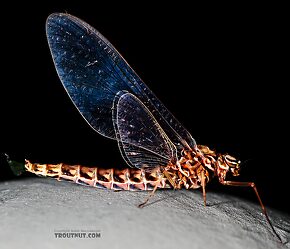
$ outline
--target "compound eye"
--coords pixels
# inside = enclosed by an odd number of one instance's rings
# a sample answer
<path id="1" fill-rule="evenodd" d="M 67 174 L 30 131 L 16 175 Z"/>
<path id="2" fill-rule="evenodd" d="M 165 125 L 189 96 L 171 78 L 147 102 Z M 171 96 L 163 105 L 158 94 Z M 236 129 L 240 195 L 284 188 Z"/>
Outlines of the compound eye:
<path id="1" fill-rule="evenodd" d="M 232 156 L 228 155 L 225 155 L 226 160 L 228 160 L 234 162 L 238 160 Z"/>
<path id="2" fill-rule="evenodd" d="M 229 166 L 236 166 L 238 164 L 237 159 L 229 155 L 225 155 L 224 158 L 227 164 L 229 164 Z"/>

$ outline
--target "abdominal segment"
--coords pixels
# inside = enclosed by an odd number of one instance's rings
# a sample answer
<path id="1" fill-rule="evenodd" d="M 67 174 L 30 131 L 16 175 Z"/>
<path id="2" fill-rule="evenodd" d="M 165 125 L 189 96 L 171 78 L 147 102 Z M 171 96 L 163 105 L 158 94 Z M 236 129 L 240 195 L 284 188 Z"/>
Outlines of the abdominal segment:
<path id="1" fill-rule="evenodd" d="M 26 159 L 25 164 L 26 170 L 39 176 L 52 177 L 58 180 L 64 180 L 95 187 L 116 190 L 152 190 L 157 184 L 159 188 L 171 188 L 171 186 L 167 179 L 160 173 L 160 168 L 157 168 L 147 173 L 144 169 L 136 169 L 132 168 L 118 169 L 113 168 L 107 169 L 96 167 L 90 167 L 78 165 L 69 165 L 61 163 L 59 164 L 44 164 L 32 163 Z"/>

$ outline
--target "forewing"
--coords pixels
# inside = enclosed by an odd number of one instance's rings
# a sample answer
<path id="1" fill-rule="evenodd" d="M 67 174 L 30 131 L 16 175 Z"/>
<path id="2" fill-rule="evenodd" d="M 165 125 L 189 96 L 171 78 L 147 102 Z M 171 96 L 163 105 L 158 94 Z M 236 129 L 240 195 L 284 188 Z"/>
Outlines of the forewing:
<path id="1" fill-rule="evenodd" d="M 175 147 L 157 121 L 149 110 L 137 97 L 130 93 L 123 93 L 122 96 L 119 92 L 119 95 L 115 101 L 113 116 L 115 116 L 115 124 L 116 134 L 118 138 L 120 149 L 125 160 L 132 166 L 139 168 L 154 168 L 158 166 L 166 166 L 170 161 L 173 162 L 176 160 L 176 149 Z"/>
<path id="2" fill-rule="evenodd" d="M 176 146 L 194 146 L 195 142 L 188 131 L 181 125 L 156 97 L 131 68 L 123 58 L 111 44 L 96 30 L 86 23 L 79 19 L 68 14 L 60 14 L 56 13 L 48 17 L 46 26 L 47 38 L 56 69 L 63 85 L 77 108 L 86 120 L 96 131 L 105 136 L 111 138 L 116 139 L 111 113 L 113 102 L 115 97 L 118 92 L 124 90 L 134 94 L 147 106 L 149 110 L 154 110 L 153 115 Z"/>
<path id="3" fill-rule="evenodd" d="M 52 56 L 60 79 L 73 102 L 83 116 L 92 127 L 98 132 L 103 135 L 111 138 L 115 138 L 111 117 L 112 102 L 116 94 L 120 90 L 130 90 L 125 80 L 126 74 L 120 71 L 120 67 L 116 66 L 120 62 L 120 58 L 101 35 L 91 27 L 75 17 L 65 14 L 53 14 L 48 17 L 46 26 L 47 36 Z"/>

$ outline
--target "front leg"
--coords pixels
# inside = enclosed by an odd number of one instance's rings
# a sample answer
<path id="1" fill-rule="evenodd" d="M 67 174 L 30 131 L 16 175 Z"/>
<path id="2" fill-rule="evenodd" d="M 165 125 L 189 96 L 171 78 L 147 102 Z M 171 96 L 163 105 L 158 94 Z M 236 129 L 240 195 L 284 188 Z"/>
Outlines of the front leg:
<path id="1" fill-rule="evenodd" d="M 258 199 L 263 212 L 272 230 L 281 243 L 282 243 L 282 241 L 280 237 L 275 230 L 269 218 L 265 207 L 261 199 L 256 186 L 254 182 L 242 182 L 230 181 L 220 180 L 220 183 L 224 185 L 233 186 L 249 187 L 253 188 L 254 191 Z"/>

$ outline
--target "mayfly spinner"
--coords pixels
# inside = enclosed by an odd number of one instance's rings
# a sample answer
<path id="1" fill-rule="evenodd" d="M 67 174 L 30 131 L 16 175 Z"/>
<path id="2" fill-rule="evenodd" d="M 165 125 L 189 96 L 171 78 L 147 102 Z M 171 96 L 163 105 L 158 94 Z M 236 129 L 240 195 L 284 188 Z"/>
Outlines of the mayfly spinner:
<path id="1" fill-rule="evenodd" d="M 238 177 L 240 169 L 240 161 L 227 154 L 219 154 L 205 146 L 197 145 L 191 135 L 166 108 L 137 75 L 107 39 L 92 27 L 83 21 L 71 15 L 54 13 L 48 17 L 46 25 L 47 38 L 53 59 L 59 78 L 72 101 L 84 118 L 93 129 L 102 135 L 117 141 L 123 158 L 130 167 L 123 169 L 111 169 L 93 168 L 77 165 L 53 164 L 38 164 L 32 163 L 27 160 L 25 166 L 28 171 L 39 175 L 48 176 L 97 187 L 122 190 L 152 190 L 150 195 L 140 207 L 145 204 L 158 188 L 191 189 L 202 188 L 204 203 L 206 206 L 206 185 L 213 177 L 217 177 L 220 183 L 224 185 L 252 187 L 257 197 L 263 212 L 273 232 L 281 240 L 271 223 L 254 182 L 239 182 L 225 180 L 228 174 Z"/>

